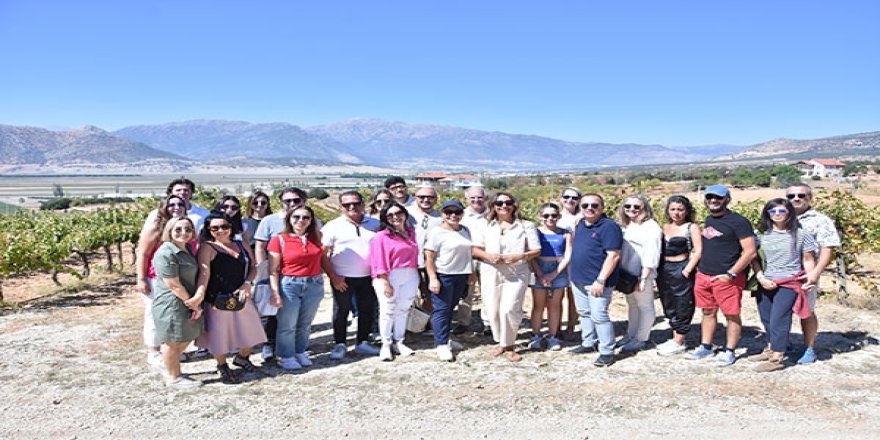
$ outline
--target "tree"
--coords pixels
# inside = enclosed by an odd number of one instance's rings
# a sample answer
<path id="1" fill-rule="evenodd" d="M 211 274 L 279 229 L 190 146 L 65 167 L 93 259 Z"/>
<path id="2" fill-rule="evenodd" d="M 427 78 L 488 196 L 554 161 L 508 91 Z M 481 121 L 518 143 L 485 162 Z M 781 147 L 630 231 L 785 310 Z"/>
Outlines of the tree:
<path id="1" fill-rule="evenodd" d="M 53 183 L 52 186 L 53 197 L 58 198 L 64 197 L 64 193 L 63 189 L 61 185 L 57 183 Z"/>
<path id="2" fill-rule="evenodd" d="M 308 191 L 307 195 L 311 199 L 322 200 L 328 198 L 329 194 L 326 190 L 319 188 L 313 188 Z"/>

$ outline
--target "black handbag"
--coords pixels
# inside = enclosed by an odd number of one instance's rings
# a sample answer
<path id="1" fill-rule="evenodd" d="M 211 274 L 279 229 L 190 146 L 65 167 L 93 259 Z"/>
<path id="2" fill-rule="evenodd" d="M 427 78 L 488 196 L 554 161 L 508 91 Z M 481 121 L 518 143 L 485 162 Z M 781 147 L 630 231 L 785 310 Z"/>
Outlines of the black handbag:
<path id="1" fill-rule="evenodd" d="M 637 288 L 639 283 L 639 276 L 633 275 L 622 269 L 620 269 L 618 279 L 615 288 L 618 291 L 625 294 L 630 294 L 634 292 Z"/>
<path id="2" fill-rule="evenodd" d="M 246 303 L 239 300 L 239 294 L 237 291 L 231 292 L 216 293 L 212 301 L 213 307 L 218 310 L 231 311 L 238 311 L 243 309 Z"/>

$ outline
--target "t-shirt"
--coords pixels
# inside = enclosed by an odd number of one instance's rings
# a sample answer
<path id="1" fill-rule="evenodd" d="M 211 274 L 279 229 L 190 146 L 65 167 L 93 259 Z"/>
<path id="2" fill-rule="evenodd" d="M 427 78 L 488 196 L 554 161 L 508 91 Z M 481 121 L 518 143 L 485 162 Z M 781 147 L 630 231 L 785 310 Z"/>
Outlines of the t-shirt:
<path id="1" fill-rule="evenodd" d="M 427 236 L 427 231 L 439 225 L 443 222 L 440 212 L 436 210 L 426 213 L 416 205 L 412 205 L 407 208 L 410 215 L 410 226 L 414 228 L 416 235 L 416 241 L 419 247 L 419 256 L 418 260 L 419 268 L 423 268 L 425 265 L 423 252 L 425 240 Z"/>
<path id="2" fill-rule="evenodd" d="M 205 218 L 209 215 L 209 211 L 191 203 L 190 208 L 187 212 L 187 217 L 194 223 L 196 238 L 198 236 L 204 223 Z M 147 225 L 155 224 L 158 216 L 158 209 L 154 209 L 149 212 L 141 232 L 142 234 Z"/>
<path id="3" fill-rule="evenodd" d="M 332 248 L 330 260 L 336 273 L 341 276 L 348 277 L 366 277 L 370 275 L 370 267 L 369 258 L 370 242 L 379 226 L 379 221 L 373 218 L 365 216 L 359 225 L 356 225 L 345 216 L 341 216 L 329 222 L 322 229 L 322 245 Z"/>
<path id="4" fill-rule="evenodd" d="M 794 276 L 803 269 L 802 256 L 804 252 L 814 252 L 818 251 L 818 246 L 811 234 L 799 229 L 796 234 L 796 247 L 792 249 L 792 237 L 788 230 L 784 232 L 769 230 L 764 233 L 761 240 L 761 245 L 765 260 L 764 275 L 770 279 L 779 279 Z"/>
<path id="5" fill-rule="evenodd" d="M 255 240 L 265 241 L 267 242 L 284 230 L 284 218 L 287 213 L 283 211 L 266 217 L 260 222 L 256 230 L 252 235 Z M 320 230 L 322 226 L 321 220 L 316 217 L 314 220 L 316 227 Z"/>
<path id="6" fill-rule="evenodd" d="M 719 217 L 711 216 L 707 217 L 704 228 L 702 232 L 703 244 L 702 256 L 698 266 L 699 271 L 707 275 L 718 275 L 726 273 L 734 265 L 741 255 L 742 249 L 739 240 L 748 237 L 753 238 L 754 234 L 751 222 L 742 216 L 732 211 Z"/>
<path id="7" fill-rule="evenodd" d="M 553 233 L 545 233 L 538 228 L 537 231 L 541 246 L 541 251 L 540 256 L 545 257 L 560 257 L 564 255 L 565 251 L 566 237 L 570 231 L 563 229 L 564 232 L 559 234 Z"/>
<path id="8" fill-rule="evenodd" d="M 284 239 L 284 250 L 281 263 L 280 274 L 286 276 L 306 277 L 320 275 L 321 271 L 320 263 L 323 252 L 321 244 L 304 237 L 291 236 L 290 234 L 279 234 L 268 242 L 267 251 L 271 253 L 282 254 L 281 250 L 280 239 Z"/>
<path id="9" fill-rule="evenodd" d="M 446 275 L 469 274 L 473 273 L 472 257 L 472 247 L 471 234 L 467 227 L 463 226 L 457 231 L 442 227 L 436 227 L 428 231 L 424 249 L 435 252 L 435 265 L 437 273 Z"/>
<path id="10" fill-rule="evenodd" d="M 376 278 L 380 275 L 386 275 L 395 269 L 406 268 L 418 269 L 418 259 L 419 249 L 415 239 L 415 234 L 413 230 L 409 228 L 409 241 L 395 234 L 389 229 L 385 229 L 376 233 L 370 244 L 370 257 L 371 277 Z"/>
<path id="11" fill-rule="evenodd" d="M 620 251 L 622 247 L 623 237 L 622 231 L 618 224 L 603 215 L 596 223 L 589 224 L 583 219 L 576 224 L 573 238 L 571 259 L 569 267 L 569 272 L 572 282 L 580 284 L 589 285 L 596 281 L 609 251 Z M 611 274 L 605 281 L 605 287 L 615 287 L 618 277 L 618 267 L 615 267 Z"/>

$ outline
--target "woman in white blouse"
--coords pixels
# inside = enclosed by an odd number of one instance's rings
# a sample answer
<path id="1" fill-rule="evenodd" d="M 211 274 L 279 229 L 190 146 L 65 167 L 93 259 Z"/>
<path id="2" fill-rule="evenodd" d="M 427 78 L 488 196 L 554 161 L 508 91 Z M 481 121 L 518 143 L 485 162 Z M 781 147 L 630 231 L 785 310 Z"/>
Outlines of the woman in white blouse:
<path id="1" fill-rule="evenodd" d="M 511 362 L 519 362 L 522 358 L 514 349 L 517 333 L 523 314 L 522 307 L 524 295 L 528 284 L 530 272 L 528 260 L 540 254 L 540 243 L 534 224 L 521 218 L 515 198 L 511 194 L 502 192 L 493 197 L 491 208 L 486 217 L 487 223 L 483 234 L 477 234 L 474 241 L 473 255 L 485 263 L 481 268 L 480 279 L 484 305 L 487 311 L 494 340 L 499 344 L 490 351 L 490 355 L 498 357 L 504 353 Z"/>
<path id="2" fill-rule="evenodd" d="M 624 233 L 624 241 L 621 253 L 620 268 L 630 274 L 640 276 L 636 290 L 626 296 L 628 307 L 628 318 L 627 335 L 617 343 L 623 352 L 633 352 L 642 350 L 648 347 L 651 328 L 655 319 L 654 294 L 654 283 L 660 258 L 662 230 L 657 222 L 653 218 L 651 207 L 647 199 L 641 195 L 632 195 L 625 198 L 618 212 L 618 221 Z"/>

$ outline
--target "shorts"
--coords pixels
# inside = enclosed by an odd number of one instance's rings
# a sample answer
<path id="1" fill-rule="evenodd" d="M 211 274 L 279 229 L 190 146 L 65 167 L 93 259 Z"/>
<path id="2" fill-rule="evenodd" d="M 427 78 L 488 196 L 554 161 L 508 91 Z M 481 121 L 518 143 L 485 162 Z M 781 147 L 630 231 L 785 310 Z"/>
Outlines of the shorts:
<path id="1" fill-rule="evenodd" d="M 553 279 L 549 288 L 539 283 L 536 275 L 533 276 L 535 282 L 530 287 L 534 289 L 549 290 L 561 289 L 569 287 L 569 280 L 568 271 L 566 270 Z M 544 273 L 554 272 L 557 268 L 559 264 L 559 261 L 545 260 L 539 260 L 535 260 L 543 274 Z"/>
<path id="2" fill-rule="evenodd" d="M 741 312 L 741 303 L 742 295 L 746 282 L 746 277 L 741 274 L 735 278 L 732 282 L 725 279 L 711 281 L 712 276 L 697 271 L 694 292 L 697 307 L 703 309 L 720 309 L 723 314 L 728 315 L 739 315 Z"/>

